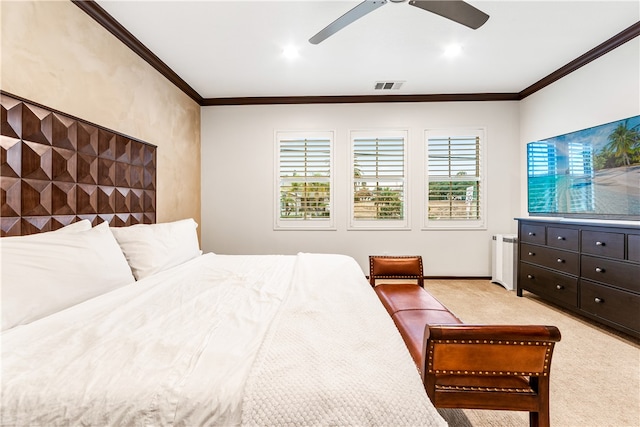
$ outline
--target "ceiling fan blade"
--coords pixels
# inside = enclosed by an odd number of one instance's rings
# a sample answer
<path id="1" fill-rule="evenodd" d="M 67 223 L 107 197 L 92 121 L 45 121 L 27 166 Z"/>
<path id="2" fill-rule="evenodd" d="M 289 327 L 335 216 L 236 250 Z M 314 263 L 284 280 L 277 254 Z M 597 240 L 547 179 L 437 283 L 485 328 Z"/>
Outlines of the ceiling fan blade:
<path id="1" fill-rule="evenodd" d="M 360 18 L 387 3 L 387 0 L 365 0 L 347 12 L 309 39 L 309 42 L 313 44 L 317 44 L 321 42 L 345 27 Z"/>
<path id="2" fill-rule="evenodd" d="M 473 29 L 477 29 L 485 23 L 490 16 L 471 5 L 461 0 L 410 0 L 409 4 L 449 19 Z"/>

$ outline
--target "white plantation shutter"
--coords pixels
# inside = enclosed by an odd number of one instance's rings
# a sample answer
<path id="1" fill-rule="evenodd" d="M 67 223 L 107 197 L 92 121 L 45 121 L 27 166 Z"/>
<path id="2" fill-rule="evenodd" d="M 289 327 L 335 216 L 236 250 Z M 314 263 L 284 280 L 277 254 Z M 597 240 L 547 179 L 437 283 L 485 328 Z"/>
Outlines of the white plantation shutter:
<path id="1" fill-rule="evenodd" d="M 289 132 L 278 132 L 276 136 L 277 148 L 277 190 L 276 229 L 293 228 L 297 229 L 312 228 L 333 228 L 332 207 L 332 154 L 333 134 L 329 132 L 311 132 L 307 133 Z"/>
<path id="2" fill-rule="evenodd" d="M 450 227 L 457 228 L 480 227 L 484 226 L 484 189 L 482 149 L 482 138 L 483 132 L 478 130 L 442 132 L 427 131 L 427 159 L 426 163 L 427 177 L 426 223 L 428 227 Z"/>
<path id="3" fill-rule="evenodd" d="M 352 132 L 352 163 L 353 171 L 351 215 L 351 228 L 394 228 L 407 226 L 406 209 L 406 145 L 407 139 L 405 130 L 393 132 Z"/>

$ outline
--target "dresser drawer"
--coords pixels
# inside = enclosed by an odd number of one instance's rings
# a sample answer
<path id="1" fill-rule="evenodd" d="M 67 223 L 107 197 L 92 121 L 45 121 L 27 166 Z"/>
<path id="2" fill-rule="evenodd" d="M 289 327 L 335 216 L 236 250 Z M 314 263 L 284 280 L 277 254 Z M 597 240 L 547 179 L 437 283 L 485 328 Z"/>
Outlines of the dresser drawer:
<path id="1" fill-rule="evenodd" d="M 577 308 L 577 278 L 548 270 L 543 268 L 520 262 L 519 267 L 519 288 L 525 289 L 556 302 L 560 302 Z"/>
<path id="2" fill-rule="evenodd" d="M 593 315 L 613 322 L 634 330 L 640 332 L 640 296 L 623 291 L 610 288 L 590 281 L 582 280 L 580 286 L 580 306 L 581 310 Z"/>
<path id="3" fill-rule="evenodd" d="M 565 251 L 541 246 L 537 246 L 526 244 L 521 244 L 520 260 L 547 267 L 574 275 L 579 275 L 579 257 L 578 253 Z"/>
<path id="4" fill-rule="evenodd" d="M 579 231 L 576 229 L 553 227 L 547 227 L 547 245 L 557 248 L 569 250 L 578 251 L 579 247 Z"/>
<path id="5" fill-rule="evenodd" d="M 587 231 L 582 231 L 581 252 L 600 256 L 620 259 L 624 259 L 624 239 L 625 235 L 621 233 L 617 233 L 594 231 Z"/>
<path id="6" fill-rule="evenodd" d="M 539 244 L 545 244 L 545 225 L 539 225 L 522 223 L 521 226 L 520 241 L 525 242 Z"/>
<path id="7" fill-rule="evenodd" d="M 640 292 L 640 280 L 637 279 L 640 277 L 640 265 L 601 258 L 586 255 L 582 255 L 581 260 L 581 276 L 588 279 L 627 289 L 636 292 Z"/>
<path id="8" fill-rule="evenodd" d="M 627 238 L 628 239 L 627 243 L 628 249 L 628 260 L 640 263 L 640 235 L 633 235 L 629 234 Z"/>

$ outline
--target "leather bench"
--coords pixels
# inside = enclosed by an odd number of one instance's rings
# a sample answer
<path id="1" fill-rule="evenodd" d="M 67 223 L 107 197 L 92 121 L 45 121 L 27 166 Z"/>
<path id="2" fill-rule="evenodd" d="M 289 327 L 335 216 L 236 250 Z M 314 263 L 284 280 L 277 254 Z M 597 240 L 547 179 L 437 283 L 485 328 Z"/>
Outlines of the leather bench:
<path id="1" fill-rule="evenodd" d="M 428 395 L 437 408 L 459 408 L 528 411 L 531 426 L 549 426 L 549 376 L 554 343 L 560 341 L 560 332 L 555 326 L 533 325 L 466 325 L 440 302 L 421 286 L 413 284 L 376 284 L 377 273 L 389 271 L 404 279 L 409 278 L 415 273 L 398 272 L 398 266 L 411 264 L 410 258 L 414 259 L 414 265 L 422 276 L 422 262 L 420 257 L 386 257 L 371 257 L 370 281 L 376 293 L 397 327 L 421 375 Z"/>
<path id="2" fill-rule="evenodd" d="M 422 372 L 424 350 L 423 345 L 425 329 L 425 325 L 450 324 L 463 324 L 460 320 L 435 298 L 421 287 L 411 284 L 381 284 L 374 288 L 383 305 L 394 321 L 404 340 L 414 361 Z"/>

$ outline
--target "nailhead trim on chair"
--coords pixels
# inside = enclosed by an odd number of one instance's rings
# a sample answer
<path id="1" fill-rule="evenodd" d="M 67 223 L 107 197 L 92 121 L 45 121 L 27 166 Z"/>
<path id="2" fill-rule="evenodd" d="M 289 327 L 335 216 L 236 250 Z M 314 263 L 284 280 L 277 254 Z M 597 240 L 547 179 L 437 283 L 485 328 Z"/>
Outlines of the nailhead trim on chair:
<path id="1" fill-rule="evenodd" d="M 443 390 L 456 390 L 471 391 L 494 392 L 505 392 L 528 393 L 533 393 L 533 390 L 530 388 L 507 388 L 485 387 L 462 386 L 440 385 L 436 384 L 436 389 Z"/>
<path id="2" fill-rule="evenodd" d="M 406 275 L 408 276 L 400 275 L 395 275 L 391 276 L 377 276 L 378 278 L 385 279 L 414 279 L 417 277 L 414 275 Z"/>
<path id="3" fill-rule="evenodd" d="M 427 359 L 428 357 L 428 373 L 443 374 L 486 375 L 502 375 L 525 376 L 548 376 L 549 364 L 553 343 L 549 342 L 512 341 L 476 340 L 429 340 Z M 445 370 L 433 370 L 433 353 L 435 344 L 466 344 L 464 343 L 474 344 L 478 344 L 482 343 L 487 344 L 510 345 L 541 345 L 547 347 L 545 355 L 544 365 L 542 372 L 530 372 L 492 371 L 471 371 L 453 370 L 449 371 Z"/>

